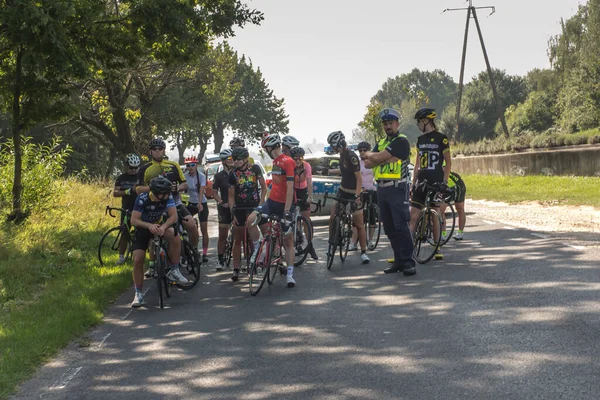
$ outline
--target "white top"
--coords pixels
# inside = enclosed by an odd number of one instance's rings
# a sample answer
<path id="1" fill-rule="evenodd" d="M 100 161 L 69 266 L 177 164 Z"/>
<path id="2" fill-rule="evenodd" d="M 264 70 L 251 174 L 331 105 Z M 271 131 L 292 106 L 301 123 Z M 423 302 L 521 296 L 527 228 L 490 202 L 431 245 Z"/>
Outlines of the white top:
<path id="1" fill-rule="evenodd" d="M 198 181 L 200 184 L 200 186 L 206 186 L 206 177 L 202 172 L 197 171 L 193 176 L 188 172 L 184 173 L 188 187 L 187 193 L 189 194 L 189 203 L 198 203 L 199 194 L 199 190 Z M 206 203 L 207 201 L 206 196 L 204 195 L 201 203 Z"/>
<path id="2" fill-rule="evenodd" d="M 374 174 L 372 169 L 369 169 L 365 167 L 364 162 L 361 158 L 360 163 L 360 171 L 362 178 L 362 187 L 366 190 L 376 190 L 376 188 L 374 184 Z"/>

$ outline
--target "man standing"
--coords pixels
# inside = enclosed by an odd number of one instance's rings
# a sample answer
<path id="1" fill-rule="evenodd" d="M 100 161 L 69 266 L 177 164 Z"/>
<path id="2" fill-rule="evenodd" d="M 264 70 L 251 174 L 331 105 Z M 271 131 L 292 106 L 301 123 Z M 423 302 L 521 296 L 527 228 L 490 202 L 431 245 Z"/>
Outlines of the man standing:
<path id="1" fill-rule="evenodd" d="M 132 153 L 126 156 L 125 165 L 126 163 L 127 170 L 116 179 L 113 196 L 122 198 L 122 203 L 121 208 L 130 212 L 133 212 L 133 206 L 137 196 L 135 189 L 137 182 L 137 173 L 141 162 L 140 157 Z M 128 243 L 126 235 L 121 235 L 119 246 L 119 259 L 117 264 L 120 265 L 125 263 L 125 255 Z M 128 213 L 121 213 L 121 223 L 123 223 Z"/>
<path id="2" fill-rule="evenodd" d="M 375 179 L 378 185 L 378 203 L 385 232 L 389 239 L 394 253 L 394 264 L 383 271 L 389 273 L 402 271 L 407 276 L 416 274 L 416 266 L 413 257 L 413 240 L 409 226 L 410 218 L 408 180 L 408 167 L 410 152 L 410 146 L 406 136 L 399 133 L 399 123 L 400 115 L 398 111 L 387 107 L 379 113 L 385 131 L 386 137 L 378 142 L 372 152 L 361 153 L 361 157 L 365 163 L 365 167 L 373 169 Z"/>

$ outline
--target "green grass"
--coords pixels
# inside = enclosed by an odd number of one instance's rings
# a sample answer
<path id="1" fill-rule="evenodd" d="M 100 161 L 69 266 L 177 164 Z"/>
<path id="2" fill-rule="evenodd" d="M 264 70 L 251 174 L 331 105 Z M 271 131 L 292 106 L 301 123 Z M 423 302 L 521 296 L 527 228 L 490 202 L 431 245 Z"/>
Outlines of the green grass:
<path id="1" fill-rule="evenodd" d="M 106 306 L 131 284 L 130 266 L 110 268 L 99 268 L 96 253 L 99 240 L 104 231 L 119 222 L 112 218 L 104 216 L 104 207 L 108 204 L 117 205 L 118 201 L 110 196 L 106 185 L 96 184 L 86 185 L 68 180 L 64 185 L 63 195 L 52 210 L 32 214 L 26 222 L 19 226 L 3 224 L 0 231 L 0 398 L 5 398 L 14 391 L 18 384 L 32 375 L 36 368 L 75 338 L 96 324 L 100 323 Z"/>
<path id="2" fill-rule="evenodd" d="M 600 197 L 597 192 L 600 185 L 600 177 L 527 176 L 521 177 L 485 175 L 464 175 L 463 178 L 467 187 L 467 196 L 476 199 L 481 199 L 511 203 L 535 201 L 545 204 L 574 205 L 585 205 L 600 207 Z"/>

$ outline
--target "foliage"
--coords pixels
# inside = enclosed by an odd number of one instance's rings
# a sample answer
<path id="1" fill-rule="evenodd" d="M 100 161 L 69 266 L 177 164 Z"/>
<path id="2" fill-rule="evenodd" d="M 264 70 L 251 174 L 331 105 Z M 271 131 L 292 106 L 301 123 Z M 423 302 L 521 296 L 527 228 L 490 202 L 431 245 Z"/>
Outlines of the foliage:
<path id="1" fill-rule="evenodd" d="M 49 145 L 31 143 L 31 138 L 22 138 L 23 164 L 24 168 L 22 178 L 23 185 L 26 189 L 22 196 L 22 207 L 25 212 L 36 210 L 45 210 L 52 205 L 52 200 L 61 190 L 61 186 L 56 182 L 62 175 L 68 158 L 72 153 L 72 149 L 68 146 L 63 146 L 60 138 L 53 138 Z M 4 148 L 0 155 L 0 213 L 7 214 L 10 209 L 9 201 L 13 184 L 14 146 L 12 139 L 8 139 L 0 145 Z"/>

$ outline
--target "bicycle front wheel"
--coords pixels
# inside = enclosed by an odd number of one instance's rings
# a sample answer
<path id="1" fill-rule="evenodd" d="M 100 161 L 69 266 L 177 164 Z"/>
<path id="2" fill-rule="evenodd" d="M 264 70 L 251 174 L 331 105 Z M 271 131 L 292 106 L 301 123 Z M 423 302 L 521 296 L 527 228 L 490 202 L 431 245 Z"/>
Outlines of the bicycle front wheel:
<path id="1" fill-rule="evenodd" d="M 180 271 L 184 277 L 188 279 L 188 284 L 182 285 L 176 282 L 176 286 L 184 290 L 192 289 L 199 282 L 201 275 L 201 261 L 195 251 L 194 253 L 193 247 L 190 243 L 183 239 L 181 243 L 180 267 Z"/>
<path id="2" fill-rule="evenodd" d="M 422 211 L 417 221 L 413 238 L 414 246 L 413 255 L 416 261 L 422 264 L 426 263 L 432 259 L 438 249 L 441 242 L 441 227 L 442 221 L 440 215 L 435 210 L 427 209 Z"/>
<path id="3" fill-rule="evenodd" d="M 233 234 L 232 229 L 230 229 L 226 241 L 224 252 L 224 263 L 227 268 L 229 269 L 232 258 L 233 238 Z"/>
<path id="4" fill-rule="evenodd" d="M 340 220 L 339 216 L 335 216 L 332 222 L 331 228 L 332 230 L 330 236 L 328 245 L 327 258 L 327 269 L 330 270 L 334 259 L 336 250 L 339 244 L 340 237 L 340 231 L 339 227 L 340 225 L 339 220 Z"/>
<path id="5" fill-rule="evenodd" d="M 164 284 L 165 279 L 166 279 L 164 259 L 160 255 L 160 247 L 156 245 L 155 250 L 155 267 L 157 272 L 156 275 L 156 280 L 158 292 L 159 306 L 162 310 L 164 307 L 164 296 L 165 292 L 162 291 L 167 287 Z"/>
<path id="6" fill-rule="evenodd" d="M 259 248 L 254 261 L 251 265 L 249 271 L 249 291 L 252 296 L 256 296 L 262 288 L 267 278 L 269 266 L 271 262 L 271 256 L 270 252 L 272 247 L 270 236 L 262 239 L 259 245 Z"/>
<path id="7" fill-rule="evenodd" d="M 348 218 L 345 222 L 341 224 L 340 229 L 340 235 L 341 237 L 339 247 L 339 253 L 341 261 L 345 261 L 349 248 L 350 243 L 352 239 L 352 219 Z"/>
<path id="8" fill-rule="evenodd" d="M 131 249 L 131 240 L 128 234 L 123 237 L 123 231 L 121 227 L 115 227 L 108 230 L 101 239 L 98 248 L 98 258 L 99 262 L 102 267 L 114 266 L 117 265 L 119 253 L 119 247 L 121 240 L 127 240 L 127 249 Z"/>
<path id="9" fill-rule="evenodd" d="M 365 221 L 367 240 L 367 246 L 368 250 L 372 251 L 377 247 L 380 237 L 382 227 L 382 223 L 380 217 L 380 211 L 378 205 L 374 204 L 371 204 L 365 217 Z"/>
<path id="10" fill-rule="evenodd" d="M 454 232 L 456 224 L 456 212 L 454 207 L 452 203 L 448 203 L 445 212 L 445 219 L 446 223 L 445 230 L 446 235 L 442 235 L 440 247 L 446 244 L 452 236 Z"/>
<path id="11" fill-rule="evenodd" d="M 303 216 L 298 216 L 295 222 L 294 233 L 294 241 L 295 259 L 294 266 L 296 267 L 302 265 L 305 261 L 308 255 L 309 246 L 311 245 L 313 237 L 313 228 L 310 220 Z"/>

